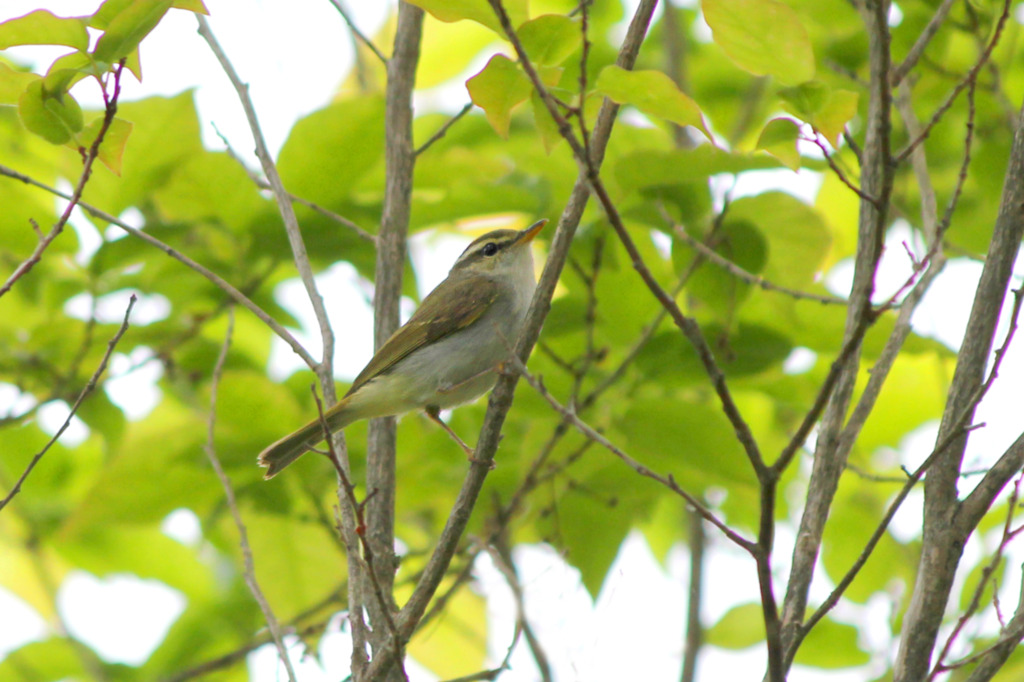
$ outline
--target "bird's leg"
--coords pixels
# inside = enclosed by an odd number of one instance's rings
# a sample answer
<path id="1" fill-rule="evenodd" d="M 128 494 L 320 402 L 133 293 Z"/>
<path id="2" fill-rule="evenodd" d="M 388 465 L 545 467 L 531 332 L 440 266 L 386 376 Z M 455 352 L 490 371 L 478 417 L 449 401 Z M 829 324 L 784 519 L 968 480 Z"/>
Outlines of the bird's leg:
<path id="1" fill-rule="evenodd" d="M 469 446 L 440 418 L 439 414 L 440 408 L 436 406 L 428 406 L 424 408 L 425 414 L 445 430 L 448 434 L 464 451 L 470 462 L 480 462 L 475 456 L 475 450 Z M 494 464 L 492 461 L 489 466 L 494 469 Z"/>

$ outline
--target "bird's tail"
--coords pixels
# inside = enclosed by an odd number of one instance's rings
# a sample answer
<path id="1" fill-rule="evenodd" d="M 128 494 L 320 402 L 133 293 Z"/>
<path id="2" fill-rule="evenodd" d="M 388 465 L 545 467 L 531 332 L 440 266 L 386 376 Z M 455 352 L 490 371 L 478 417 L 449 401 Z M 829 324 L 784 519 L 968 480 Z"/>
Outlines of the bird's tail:
<path id="1" fill-rule="evenodd" d="M 321 420 L 317 418 L 299 429 L 275 442 L 262 451 L 258 457 L 259 465 L 267 468 L 263 478 L 269 479 L 275 476 L 316 444 L 324 439 L 324 432 Z M 352 421 L 351 416 L 345 410 L 344 400 L 325 414 L 325 418 L 332 433 L 345 426 Z"/>

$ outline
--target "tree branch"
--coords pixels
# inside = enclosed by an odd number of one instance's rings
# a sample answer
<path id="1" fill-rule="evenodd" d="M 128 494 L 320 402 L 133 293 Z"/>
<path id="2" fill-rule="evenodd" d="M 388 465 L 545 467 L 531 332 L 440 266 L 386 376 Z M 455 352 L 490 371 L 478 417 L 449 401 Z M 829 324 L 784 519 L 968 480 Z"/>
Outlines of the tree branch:
<path id="1" fill-rule="evenodd" d="M 883 244 L 892 184 L 890 144 L 890 121 L 891 93 L 889 85 L 890 57 L 890 38 L 887 20 L 888 0 L 867 0 L 861 7 L 868 36 L 870 73 L 868 110 L 864 145 L 861 151 L 861 188 L 866 196 L 861 198 L 854 275 L 846 318 L 842 352 L 833 367 L 833 374 L 837 374 L 834 387 L 819 393 L 819 400 L 828 397 L 821 419 L 807 496 L 793 552 L 792 566 L 783 603 L 782 626 L 782 643 L 788 660 L 805 610 L 826 520 L 845 462 L 845 454 L 839 449 L 839 439 L 858 374 L 862 339 L 875 315 L 871 309 L 875 275 Z"/>
<path id="2" fill-rule="evenodd" d="M 387 63 L 385 160 L 386 164 L 385 197 L 377 251 L 374 300 L 374 347 L 379 350 L 399 325 L 399 308 L 407 247 L 406 242 L 410 215 L 415 154 L 412 136 L 412 98 L 418 61 L 424 13 L 422 9 L 405 2 L 400 2 L 392 57 Z M 402 648 L 405 642 L 395 641 L 389 645 L 386 639 L 395 640 L 388 632 L 396 630 L 391 622 L 397 614 L 397 606 L 391 596 L 398 564 L 394 549 L 394 534 L 396 487 L 396 422 L 394 417 L 370 420 L 367 451 L 367 521 L 366 540 L 377 560 L 369 569 L 389 600 L 386 604 L 367 599 L 373 628 L 369 636 L 377 657 L 386 646 Z"/>
<path id="3" fill-rule="evenodd" d="M 262 321 L 284 341 L 311 369 L 315 369 L 317 362 L 288 331 L 238 289 L 216 274 L 147 232 L 135 228 L 114 216 L 87 203 L 79 201 L 78 206 L 91 215 L 118 227 L 130 235 L 151 245 L 198 273 Z M 5 176 L 39 188 L 61 198 L 70 199 L 68 194 L 0 164 L 0 176 Z"/>
<path id="4" fill-rule="evenodd" d="M 0 503 L 0 510 L 4 509 L 7 505 L 20 491 L 23 484 L 32 471 L 46 453 L 59 439 L 68 426 L 86 397 L 94 390 L 107 365 L 110 358 L 117 344 L 129 327 L 129 317 L 137 299 L 136 295 L 132 293 L 122 323 L 118 331 L 107 344 L 107 349 L 98 366 L 72 406 L 64 422 L 57 431 L 40 451 L 34 455 L 24 471 Z"/>
<path id="5" fill-rule="evenodd" d="M 476 457 L 479 461 L 472 464 L 436 546 L 411 597 L 399 614 L 398 623 L 402 636 L 408 638 L 416 628 L 446 572 L 459 543 L 494 457 L 505 416 L 511 404 L 518 376 L 499 376 L 489 398 L 487 411 L 476 448 Z M 521 360 L 526 359 L 536 342 L 574 235 L 589 196 L 586 177 L 581 175 L 575 184 L 550 246 L 548 257 L 516 346 L 516 351 Z M 617 62 L 620 67 L 628 69 L 632 67 L 650 22 L 657 0 L 641 0 L 628 29 Z M 617 105 L 606 99 L 602 105 L 592 139 L 592 150 L 595 164 L 600 162 L 618 109 Z M 371 679 L 392 662 L 378 656 L 368 670 Z"/>
<path id="6" fill-rule="evenodd" d="M 295 264 L 312 305 L 320 329 L 323 348 L 322 360 L 314 365 L 314 370 L 317 374 L 328 405 L 332 405 L 337 401 L 333 377 L 334 336 L 329 323 L 322 297 L 318 291 L 294 209 L 267 146 L 254 108 L 248 93 L 248 86 L 243 83 L 213 34 L 205 17 L 200 14 L 196 14 L 200 34 L 206 41 L 235 89 L 246 116 L 254 141 L 258 158 L 265 176 L 269 182 L 284 225 L 293 254 Z"/>
<path id="7" fill-rule="evenodd" d="M 255 573 L 253 556 L 248 540 L 247 530 L 240 513 L 232 484 L 221 464 L 214 445 L 214 430 L 216 419 L 216 406 L 218 389 L 233 334 L 234 320 L 233 309 L 228 310 L 228 328 L 211 377 L 210 406 L 207 427 L 207 438 L 203 448 L 225 492 L 226 502 L 239 534 L 239 539 L 243 560 L 245 581 L 262 612 L 271 634 L 280 659 L 284 665 L 290 682 L 296 682 L 296 676 L 283 641 L 279 624 L 258 583 Z"/>
<path id="8" fill-rule="evenodd" d="M 76 185 L 63 212 L 47 234 L 43 235 L 36 224 L 32 224 L 39 238 L 37 245 L 32 254 L 16 268 L 0 288 L 0 297 L 4 296 L 20 278 L 27 274 L 41 259 L 44 252 L 63 230 L 75 208 L 79 203 L 87 182 L 91 175 L 93 165 L 99 154 L 99 148 L 115 117 L 120 93 L 120 81 L 125 62 L 123 58 L 114 69 L 114 77 L 113 92 L 108 96 L 104 89 L 103 95 L 105 103 L 104 115 L 96 137 L 83 156 L 83 168 Z"/>

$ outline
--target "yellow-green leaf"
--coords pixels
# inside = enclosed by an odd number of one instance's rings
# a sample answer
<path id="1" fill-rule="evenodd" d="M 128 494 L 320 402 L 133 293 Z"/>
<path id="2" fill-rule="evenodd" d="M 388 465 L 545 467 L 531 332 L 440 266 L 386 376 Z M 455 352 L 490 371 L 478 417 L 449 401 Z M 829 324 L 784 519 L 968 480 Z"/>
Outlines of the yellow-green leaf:
<path id="1" fill-rule="evenodd" d="M 684 94 L 666 74 L 655 70 L 629 71 L 612 64 L 602 70 L 595 85 L 595 89 L 619 104 L 631 104 L 645 113 L 682 125 L 687 125 L 699 128 L 710 140 L 711 136 L 705 126 L 700 108 L 691 98 Z"/>
<path id="2" fill-rule="evenodd" d="M 838 147 L 839 139 L 846 125 L 857 114 L 858 96 L 856 92 L 839 89 L 834 90 L 827 85 L 818 81 L 811 81 L 795 87 L 780 90 L 779 94 L 783 101 L 786 109 L 808 123 L 826 138 L 833 147 Z"/>
<path id="3" fill-rule="evenodd" d="M 535 123 L 545 149 L 546 153 L 550 154 L 553 148 L 563 139 L 558 129 L 558 127 L 540 96 L 535 90 L 531 94 L 531 105 L 534 113 Z"/>
<path id="4" fill-rule="evenodd" d="M 453 22 L 466 19 L 478 22 L 500 34 L 504 35 L 494 11 L 487 0 L 409 0 L 411 4 L 415 5 L 426 11 L 439 20 L 446 22 Z M 528 0 L 504 0 L 503 5 L 511 20 L 513 26 L 517 26 L 528 18 Z"/>
<path id="5" fill-rule="evenodd" d="M 799 126 L 790 119 L 782 118 L 771 119 L 764 128 L 757 142 L 756 148 L 767 152 L 776 158 L 793 171 L 798 171 L 802 163 L 797 147 L 797 141 L 799 137 Z"/>
<path id="6" fill-rule="evenodd" d="M 444 680 L 469 674 L 483 668 L 487 651 L 487 624 L 486 603 L 481 596 L 467 589 L 460 589 L 446 605 L 444 616 L 426 627 L 413 638 L 408 647 L 409 655 Z"/>
<path id="7" fill-rule="evenodd" d="M 173 3 L 172 0 L 134 0 L 131 4 L 120 11 L 110 22 L 97 44 L 93 54 L 97 60 L 113 63 L 125 58 L 135 50 L 143 38 L 156 26 Z"/>
<path id="8" fill-rule="evenodd" d="M 90 44 L 84 21 L 79 18 L 66 18 L 58 17 L 46 10 L 37 10 L 25 15 L 0 24 L 0 50 L 19 45 L 64 45 L 80 50 L 86 50 Z"/>
<path id="9" fill-rule="evenodd" d="M 789 6 L 774 0 L 703 0 L 702 5 L 705 19 L 712 30 L 714 40 L 737 66 L 756 75 L 770 75 L 787 85 L 795 85 L 811 79 L 815 73 L 815 59 L 810 39 L 796 12 Z"/>
<path id="10" fill-rule="evenodd" d="M 809 632 L 795 655 L 794 663 L 826 669 L 834 669 L 858 666 L 868 663 L 871 658 L 869 654 L 858 647 L 858 629 L 852 625 L 839 623 L 827 618 L 819 622 Z"/>
<path id="11" fill-rule="evenodd" d="M 466 82 L 467 89 L 473 102 L 484 110 L 488 121 L 499 135 L 508 138 L 512 109 L 530 97 L 531 84 L 515 63 L 503 55 L 498 54 L 491 58 L 485 68 Z"/>
<path id="12" fill-rule="evenodd" d="M 18 104 L 19 114 L 23 123 L 27 129 L 54 144 L 62 144 L 70 140 L 74 134 L 80 131 L 83 126 L 82 111 L 76 100 L 67 92 L 49 93 L 45 89 L 41 78 L 29 84 L 19 99 Z"/>
<path id="13" fill-rule="evenodd" d="M 736 606 L 725 613 L 719 621 L 709 628 L 706 633 L 706 643 L 726 649 L 741 649 L 746 648 L 764 640 L 765 633 L 762 608 L 760 604 L 749 603 Z"/>
<path id="14" fill-rule="evenodd" d="M 15 70 L 3 62 L 0 62 L 0 104 L 15 105 L 26 88 L 33 80 L 37 79 L 36 75 L 30 72 L 24 72 Z"/>
<path id="15" fill-rule="evenodd" d="M 539 65 L 557 65 L 569 57 L 579 46 L 581 42 L 579 23 L 563 15 L 547 14 L 535 18 L 523 24 L 517 31 L 518 36 L 532 62 Z"/>
<path id="16" fill-rule="evenodd" d="M 99 147 L 97 158 L 115 174 L 120 175 L 124 150 L 133 126 L 131 122 L 115 117 L 112 121 Z M 99 117 L 86 126 L 77 140 L 78 144 L 70 144 L 75 148 L 82 147 L 88 149 L 96 138 L 103 123 L 103 117 Z"/>

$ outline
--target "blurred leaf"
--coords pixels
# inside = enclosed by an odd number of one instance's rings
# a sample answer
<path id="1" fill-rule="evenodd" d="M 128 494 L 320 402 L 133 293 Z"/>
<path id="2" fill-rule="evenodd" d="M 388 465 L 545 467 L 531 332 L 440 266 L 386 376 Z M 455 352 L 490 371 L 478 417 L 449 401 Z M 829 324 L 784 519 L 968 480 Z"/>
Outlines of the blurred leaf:
<path id="1" fill-rule="evenodd" d="M 760 604 L 746 603 L 731 608 L 713 625 L 705 633 L 705 642 L 710 645 L 732 650 L 743 649 L 764 641 L 765 635 L 763 612 Z"/>
<path id="2" fill-rule="evenodd" d="M 489 5 L 487 0 L 412 0 L 411 3 L 425 10 L 438 19 L 445 22 L 453 22 L 465 19 L 475 21 L 491 29 L 500 35 L 504 35 L 493 9 Z M 512 0 L 502 3 L 512 22 L 513 26 L 517 26 L 527 18 L 528 0 Z"/>
<path id="3" fill-rule="evenodd" d="M 795 655 L 794 663 L 827 670 L 865 665 L 871 661 L 871 655 L 858 646 L 859 633 L 855 626 L 836 622 L 828 617 L 816 624 L 808 633 Z"/>
<path id="4" fill-rule="evenodd" d="M 113 64 L 126 57 L 136 49 L 143 38 L 153 30 L 173 4 L 173 0 L 134 0 L 110 18 L 93 52 L 95 59 L 108 63 Z"/>
<path id="5" fill-rule="evenodd" d="M 686 182 L 705 179 L 709 176 L 721 173 L 739 173 L 749 170 L 777 168 L 781 165 L 778 161 L 763 154 L 751 155 L 727 152 L 710 145 L 703 145 L 690 150 L 645 150 L 626 155 L 614 165 L 615 177 L 624 190 L 651 187 L 676 185 Z"/>
<path id="6" fill-rule="evenodd" d="M 793 121 L 783 118 L 775 118 L 768 122 L 758 139 L 756 148 L 764 150 L 771 154 L 793 171 L 798 171 L 801 165 L 801 160 L 797 145 L 800 133 L 799 127 Z"/>
<path id="7" fill-rule="evenodd" d="M 662 118 L 682 126 L 692 126 L 698 128 L 711 140 L 711 135 L 705 126 L 700 109 L 692 99 L 683 93 L 669 77 L 660 71 L 629 71 L 614 65 L 603 68 L 595 85 L 596 90 L 621 104 L 631 104 L 645 113 Z"/>
<path id="8" fill-rule="evenodd" d="M 20 71 L 13 69 L 6 64 L 0 61 L 0 105 L 16 105 L 19 98 L 30 83 L 37 79 L 37 76 L 29 72 Z"/>
<path id="9" fill-rule="evenodd" d="M 0 663 L 0 677 L 7 682 L 56 682 L 60 680 L 77 678 L 85 674 L 82 662 L 82 658 L 70 640 L 58 637 L 52 637 L 42 641 L 32 642 L 6 654 L 5 658 Z"/>
<path id="10" fill-rule="evenodd" d="M 729 205 L 727 220 L 744 220 L 756 226 L 767 242 L 769 254 L 768 262 L 762 273 L 764 277 L 773 283 L 800 289 L 808 286 L 813 282 L 820 271 L 831 242 L 831 237 L 823 218 L 815 209 L 786 193 L 778 191 L 768 191 L 755 196 L 740 198 Z"/>
<path id="11" fill-rule="evenodd" d="M 66 92 L 49 92 L 44 89 L 42 79 L 30 83 L 20 97 L 18 103 L 18 108 L 21 119 L 26 128 L 54 144 L 62 144 L 70 140 L 74 134 L 82 130 L 83 124 L 82 110 L 73 96 Z"/>
<path id="12" fill-rule="evenodd" d="M 501 54 L 493 55 L 482 71 L 465 82 L 471 98 L 475 104 L 484 110 L 488 120 L 497 133 L 507 139 L 509 132 L 512 110 L 528 98 L 532 87 L 526 75 L 522 73 L 516 63 Z"/>
<path id="13" fill-rule="evenodd" d="M 456 591 L 440 618 L 431 622 L 414 636 L 408 647 L 409 654 L 418 662 L 443 679 L 447 679 L 476 672 L 484 667 L 487 650 L 487 603 L 481 596 L 466 587 Z M 440 590 L 446 590 L 443 584 Z"/>
<path id="14" fill-rule="evenodd" d="M 107 166 L 113 173 L 120 175 L 123 154 L 130 134 L 133 127 L 131 123 L 115 117 L 105 134 L 98 150 L 97 158 Z M 96 119 L 86 127 L 78 138 L 78 142 L 81 147 L 87 149 L 91 148 L 102 126 L 103 118 L 101 117 Z"/>
<path id="15" fill-rule="evenodd" d="M 0 50 L 20 45 L 64 45 L 83 51 L 88 48 L 89 40 L 84 21 L 78 17 L 64 18 L 58 17 L 49 11 L 40 9 L 19 17 L 0 23 Z"/>
<path id="16" fill-rule="evenodd" d="M 705 19 L 712 30 L 714 40 L 738 66 L 756 75 L 772 75 L 784 84 L 793 85 L 812 79 L 815 72 L 815 60 L 810 40 L 798 14 L 786 4 L 772 0 L 701 0 Z"/>
<path id="17" fill-rule="evenodd" d="M 383 160 L 384 130 L 383 126 L 384 102 L 380 96 L 365 96 L 330 105 L 299 120 L 292 129 L 279 154 L 278 167 L 285 185 L 290 191 L 305 199 L 330 207 L 352 192 L 353 186 Z M 338 154 L 337 149 L 344 149 L 346 154 Z"/>
<path id="18" fill-rule="evenodd" d="M 839 147 L 839 139 L 849 121 L 856 115 L 859 95 L 849 90 L 833 89 L 819 81 L 811 81 L 795 87 L 780 90 L 779 94 L 789 111 L 808 123 L 828 140 L 834 149 Z"/>
<path id="19" fill-rule="evenodd" d="M 560 64 L 579 48 L 581 43 L 580 27 L 577 21 L 565 16 L 553 14 L 544 14 L 524 23 L 517 30 L 518 36 L 531 62 L 539 66 Z"/>

